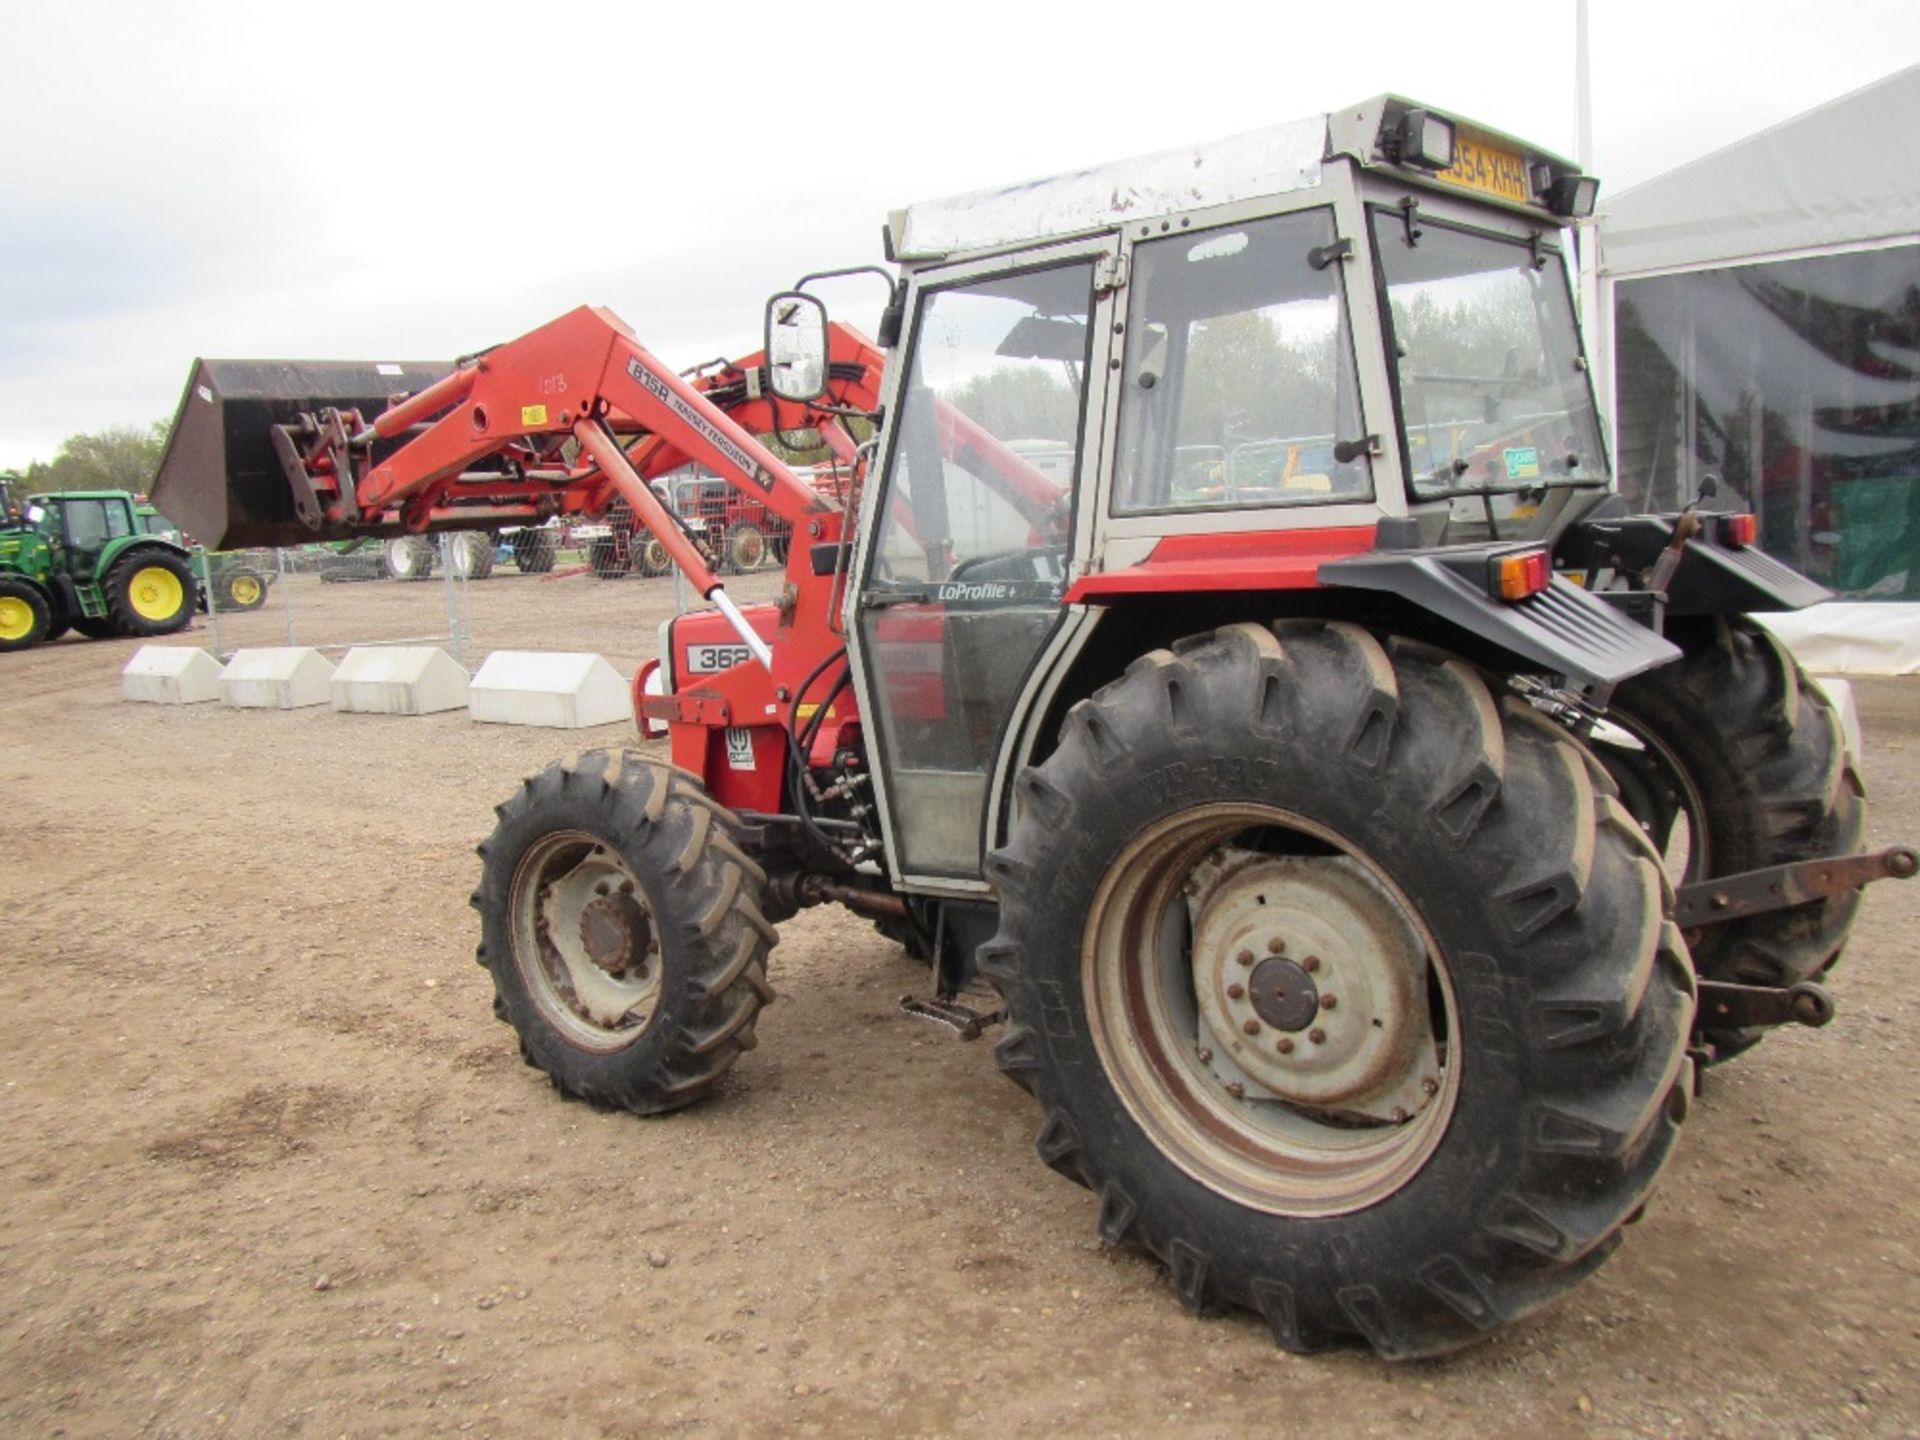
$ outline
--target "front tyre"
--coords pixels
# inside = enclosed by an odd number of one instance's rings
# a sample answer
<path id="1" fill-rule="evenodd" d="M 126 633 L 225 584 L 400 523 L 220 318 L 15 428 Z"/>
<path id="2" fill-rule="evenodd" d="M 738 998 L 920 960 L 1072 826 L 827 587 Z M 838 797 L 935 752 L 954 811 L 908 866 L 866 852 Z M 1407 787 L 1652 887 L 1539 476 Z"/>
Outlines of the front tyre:
<path id="1" fill-rule="evenodd" d="M 679 1108 L 706 1094 L 741 1053 L 754 1047 L 756 1015 L 774 997 L 766 977 L 766 956 L 776 937 L 758 905 L 765 875 L 735 844 L 733 819 L 686 773 L 647 761 L 634 750 L 591 751 L 543 771 L 498 810 L 499 824 L 482 847 L 483 879 L 471 900 L 482 916 L 481 961 L 496 982 L 496 1011 L 518 1031 L 524 1056 L 567 1095 L 644 1114 Z"/>
<path id="2" fill-rule="evenodd" d="M 1001 930 L 979 958 L 1011 1010 L 998 1061 L 1042 1102 L 1041 1158 L 1099 1194 L 1102 1237 L 1135 1242 L 1162 1259 L 1187 1306 L 1236 1305 L 1262 1314 L 1282 1346 L 1310 1351 L 1355 1335 L 1394 1359 L 1445 1352 L 1554 1299 L 1599 1265 L 1646 1197 L 1671 1148 L 1686 1101 L 1693 980 L 1650 846 L 1581 749 L 1522 704 L 1498 701 L 1474 669 L 1424 646 L 1381 643 L 1354 625 L 1289 621 L 1275 631 L 1239 624 L 1150 655 L 1070 713 L 1054 755 L 1019 778 L 1013 835 L 987 868 L 1001 895 Z"/>
<path id="3" fill-rule="evenodd" d="M 45 596 L 35 585 L 16 577 L 0 576 L 0 653 L 26 649 L 50 638 L 52 623 L 51 609 Z"/>

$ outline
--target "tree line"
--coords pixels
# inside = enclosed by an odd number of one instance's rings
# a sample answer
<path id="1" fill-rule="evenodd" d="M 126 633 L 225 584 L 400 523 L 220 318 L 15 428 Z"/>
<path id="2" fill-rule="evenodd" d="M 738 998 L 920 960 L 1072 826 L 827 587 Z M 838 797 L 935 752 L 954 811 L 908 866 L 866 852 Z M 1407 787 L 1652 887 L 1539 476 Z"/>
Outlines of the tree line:
<path id="1" fill-rule="evenodd" d="M 161 461 L 171 427 L 171 420 L 160 420 L 149 426 L 122 425 L 72 436 L 62 442 L 52 461 L 35 461 L 14 477 L 16 494 L 98 489 L 112 489 L 145 493 L 150 490 Z"/>

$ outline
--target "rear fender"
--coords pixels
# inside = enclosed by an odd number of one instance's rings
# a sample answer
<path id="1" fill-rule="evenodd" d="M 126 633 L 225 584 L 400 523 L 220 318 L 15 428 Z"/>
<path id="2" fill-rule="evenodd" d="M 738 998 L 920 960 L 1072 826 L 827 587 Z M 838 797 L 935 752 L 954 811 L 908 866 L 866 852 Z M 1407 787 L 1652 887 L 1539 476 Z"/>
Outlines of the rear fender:
<path id="1" fill-rule="evenodd" d="M 1756 548 L 1722 546 L 1713 539 L 1713 515 L 1703 513 L 1701 534 L 1689 541 L 1666 590 L 1666 614 L 1676 616 L 1793 611 L 1834 598 L 1832 592 Z M 1637 585 L 1671 541 L 1679 516 L 1649 515 L 1603 515 L 1570 525 L 1556 546 L 1556 565 L 1592 574 L 1605 570 L 1617 571 Z"/>
<path id="2" fill-rule="evenodd" d="M 1378 550 L 1323 564 L 1317 573 L 1321 584 L 1331 588 L 1352 588 L 1387 593 L 1519 658 L 1525 665 L 1603 689 L 1679 658 L 1678 648 L 1597 597 L 1557 576 L 1544 589 L 1516 602 L 1495 599 L 1487 586 L 1491 566 L 1500 556 L 1538 547 L 1502 543 L 1405 550 Z"/>

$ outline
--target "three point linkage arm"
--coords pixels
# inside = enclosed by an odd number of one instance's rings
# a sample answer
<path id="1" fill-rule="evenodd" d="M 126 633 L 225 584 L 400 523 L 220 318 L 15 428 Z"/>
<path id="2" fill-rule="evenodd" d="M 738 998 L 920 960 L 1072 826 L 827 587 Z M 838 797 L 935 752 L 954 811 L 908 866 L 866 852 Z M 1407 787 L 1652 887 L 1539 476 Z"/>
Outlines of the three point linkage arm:
<path id="1" fill-rule="evenodd" d="M 646 482 L 693 460 L 800 528 L 840 508 L 804 482 L 756 438 L 754 433 L 817 427 L 840 458 L 851 460 L 855 447 L 837 412 L 875 409 L 884 363 L 881 352 L 845 326 L 831 327 L 831 381 L 822 406 L 777 401 L 761 389 L 762 357 L 755 355 L 687 380 L 653 357 L 611 311 L 583 306 L 518 339 L 491 349 L 367 422 L 355 412 L 324 411 L 298 433 L 282 425 L 274 443 L 301 513 L 315 529 L 348 530 L 397 514 L 406 530 L 421 531 L 472 520 L 533 519 L 560 513 L 600 513 L 617 494 L 658 537 L 696 589 L 720 608 L 755 655 L 767 663 L 767 646 L 732 606 L 706 558 Z"/>

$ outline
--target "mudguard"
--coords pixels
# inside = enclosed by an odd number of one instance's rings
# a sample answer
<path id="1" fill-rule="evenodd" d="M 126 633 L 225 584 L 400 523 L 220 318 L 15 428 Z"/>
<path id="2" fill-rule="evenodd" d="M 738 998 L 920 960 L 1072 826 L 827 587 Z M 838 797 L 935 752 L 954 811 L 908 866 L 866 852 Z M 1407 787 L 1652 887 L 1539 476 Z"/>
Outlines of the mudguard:
<path id="1" fill-rule="evenodd" d="M 1702 532 L 1688 543 L 1667 590 L 1666 613 L 1671 616 L 1790 611 L 1832 599 L 1834 593 L 1756 548 L 1723 546 L 1713 541 L 1714 515 L 1704 514 Z M 1555 547 L 1556 561 L 1567 568 L 1591 572 L 1609 569 L 1633 578 L 1636 585 L 1671 541 L 1678 515 L 1602 515 L 1570 525 Z"/>
<path id="2" fill-rule="evenodd" d="M 1564 675 L 1585 685 L 1606 687 L 1679 658 L 1678 648 L 1587 591 L 1556 576 L 1545 589 L 1517 602 L 1494 599 L 1487 588 L 1490 565 L 1498 557 L 1539 547 L 1498 543 L 1428 549 L 1378 550 L 1323 564 L 1317 573 L 1321 584 L 1390 593 L 1551 673 Z"/>

